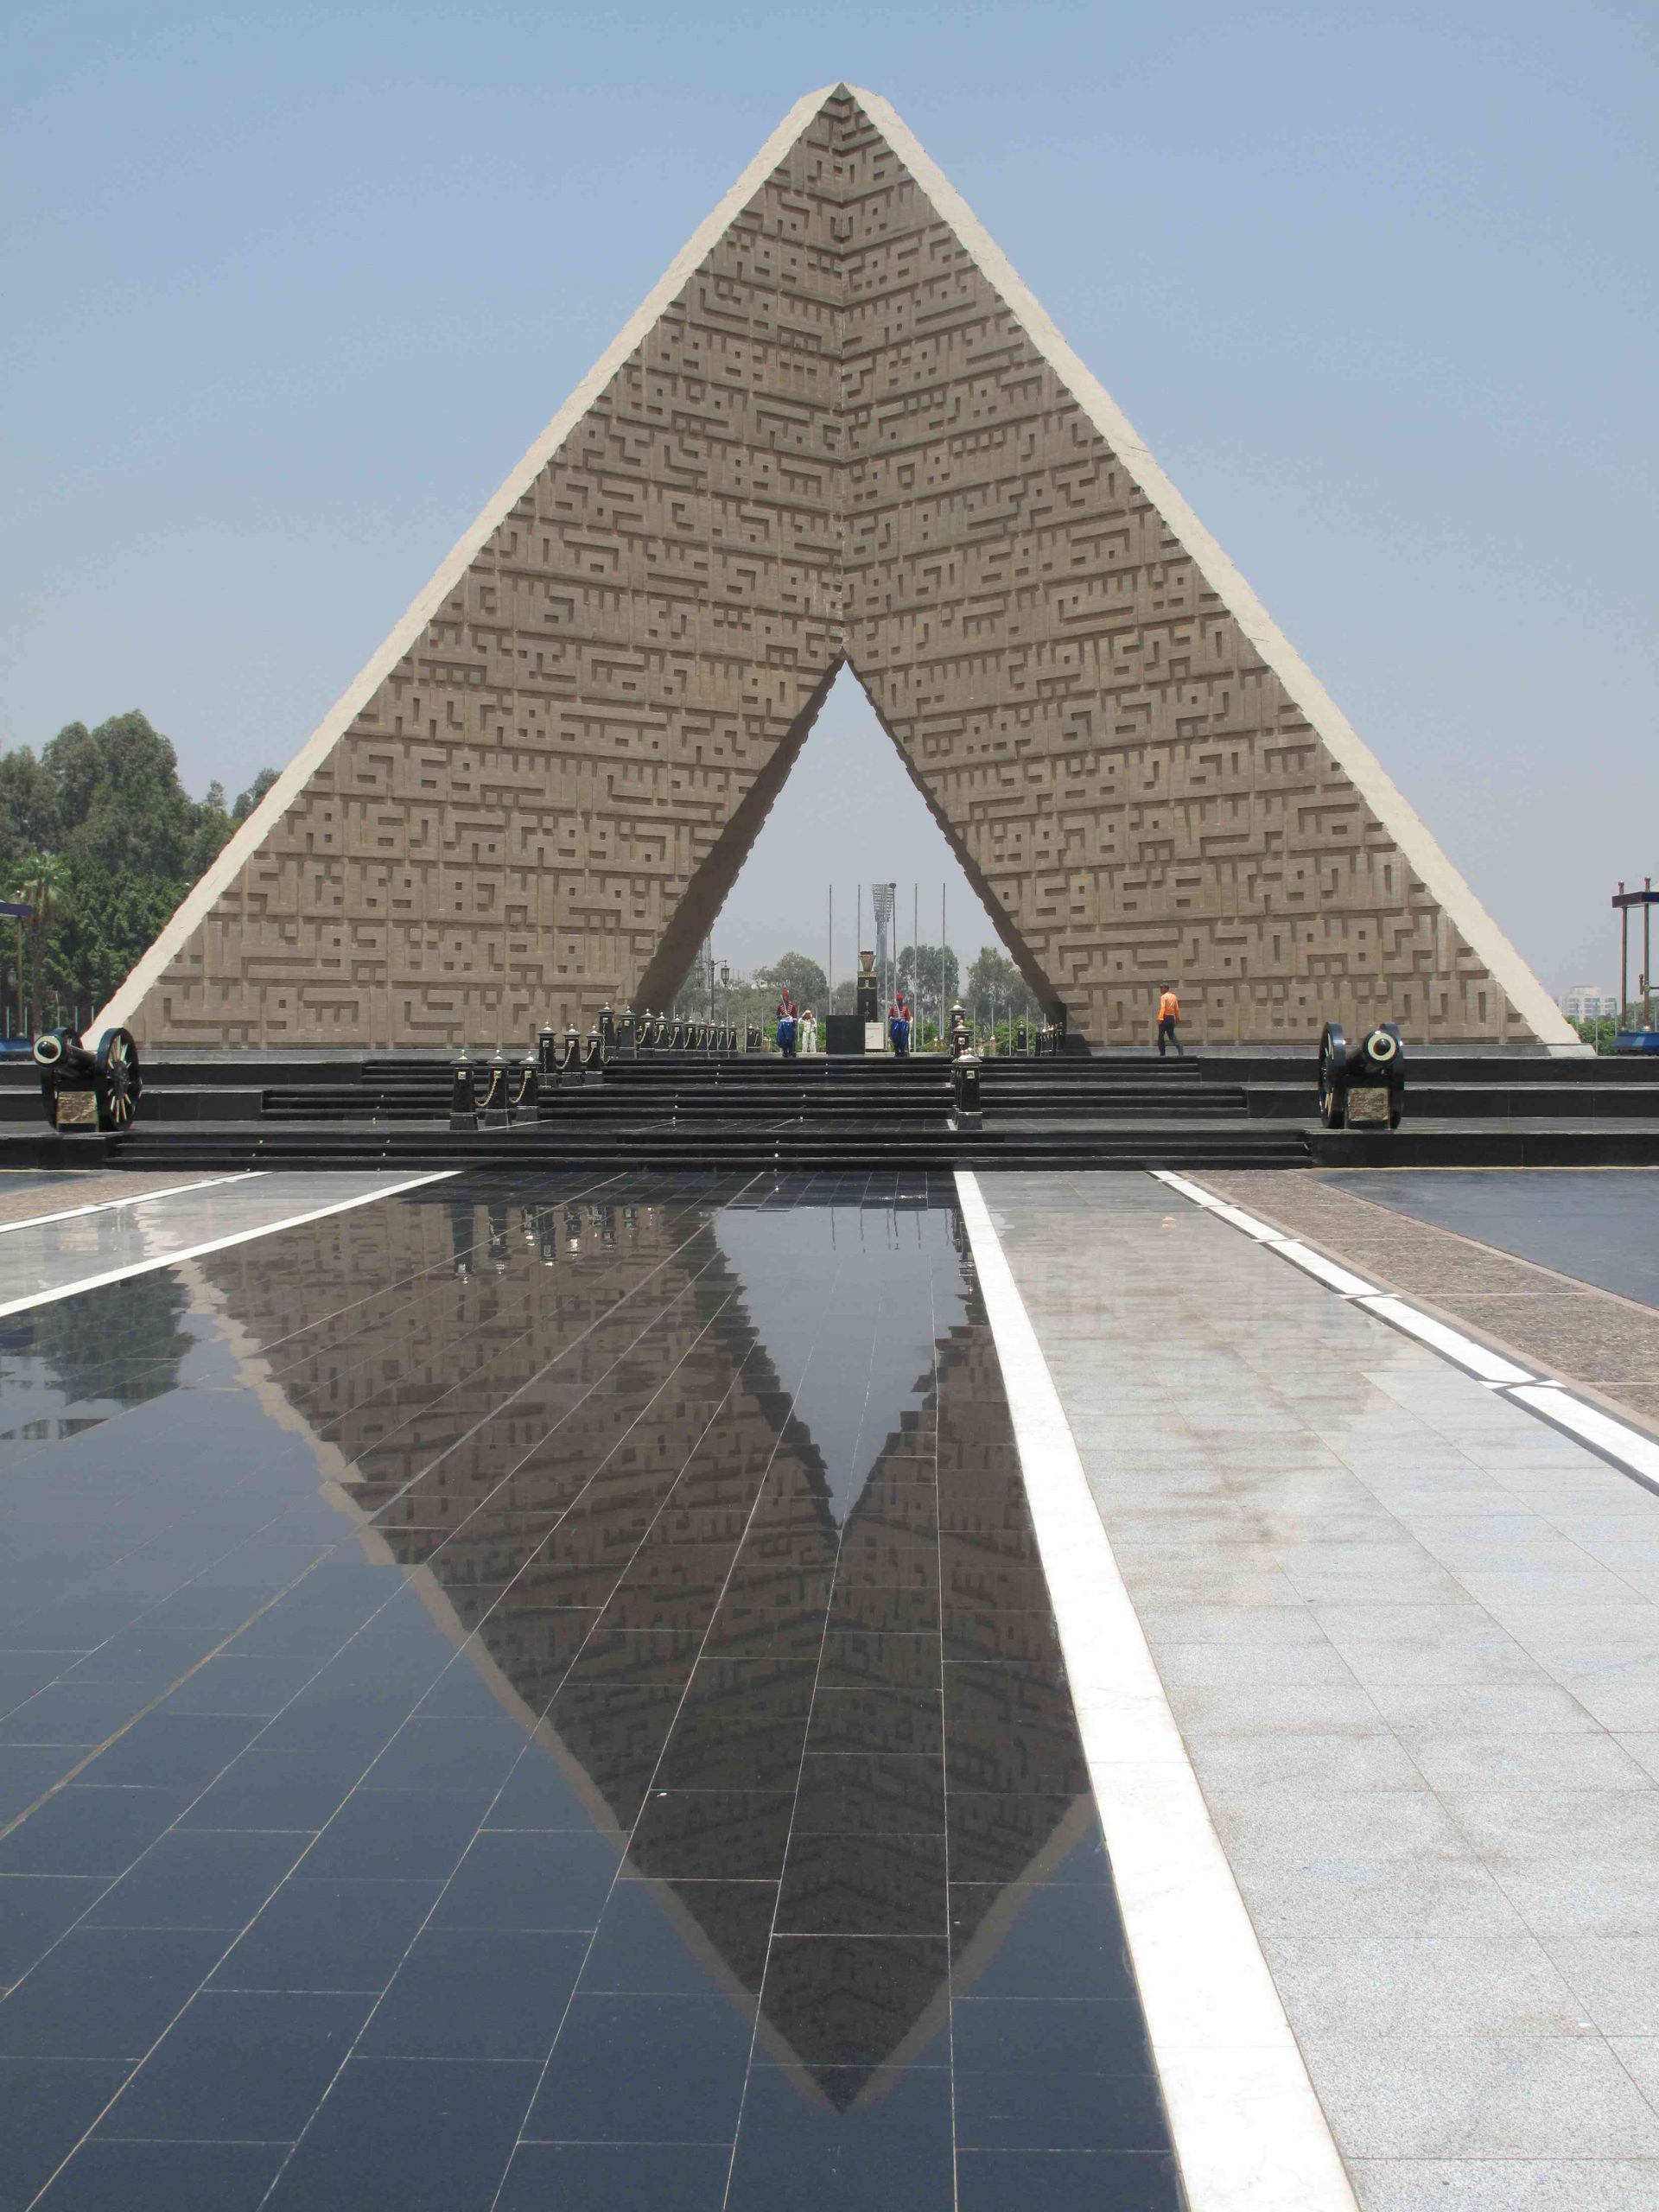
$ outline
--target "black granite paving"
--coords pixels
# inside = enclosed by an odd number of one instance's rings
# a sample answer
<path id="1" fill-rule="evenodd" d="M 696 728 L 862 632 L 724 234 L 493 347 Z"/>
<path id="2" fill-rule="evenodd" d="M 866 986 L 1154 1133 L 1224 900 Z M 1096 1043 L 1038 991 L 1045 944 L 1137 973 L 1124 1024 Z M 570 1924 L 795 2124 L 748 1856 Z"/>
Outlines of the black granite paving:
<path id="1" fill-rule="evenodd" d="M 0 1438 L 0 2192 L 19 2208 L 779 2208 L 1161 2212 L 1181 2199 L 991 1344 L 947 1180 L 473 1177 L 357 1210 L 13 1319 L 0 1338 L 0 1398 L 54 1377 L 54 1419 Z"/>

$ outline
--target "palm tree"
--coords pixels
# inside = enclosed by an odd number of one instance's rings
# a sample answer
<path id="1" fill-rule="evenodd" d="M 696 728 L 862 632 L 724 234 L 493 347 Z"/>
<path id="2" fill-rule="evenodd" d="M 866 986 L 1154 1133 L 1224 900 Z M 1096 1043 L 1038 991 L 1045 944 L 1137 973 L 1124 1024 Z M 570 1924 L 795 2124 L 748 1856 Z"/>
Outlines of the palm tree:
<path id="1" fill-rule="evenodd" d="M 68 862 L 63 855 L 41 852 L 19 856 L 10 874 L 7 894 L 14 900 L 34 908 L 29 922 L 29 962 L 37 994 L 42 994 L 44 981 L 44 948 L 47 931 L 62 910 L 72 878 Z M 18 1020 L 20 1032 L 24 1027 L 25 1004 L 22 919 L 18 918 Z"/>

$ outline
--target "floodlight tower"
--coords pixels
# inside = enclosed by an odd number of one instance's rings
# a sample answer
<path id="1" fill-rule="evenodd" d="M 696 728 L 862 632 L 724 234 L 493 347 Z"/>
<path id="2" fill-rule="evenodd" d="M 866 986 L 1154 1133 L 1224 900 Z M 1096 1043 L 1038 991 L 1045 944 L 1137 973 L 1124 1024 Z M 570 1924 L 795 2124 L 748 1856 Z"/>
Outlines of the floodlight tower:
<path id="1" fill-rule="evenodd" d="M 880 976 L 884 1006 L 891 1003 L 894 985 L 892 966 L 894 950 L 893 925 L 896 898 L 896 883 L 872 884 L 873 916 L 874 925 L 877 974 Z"/>

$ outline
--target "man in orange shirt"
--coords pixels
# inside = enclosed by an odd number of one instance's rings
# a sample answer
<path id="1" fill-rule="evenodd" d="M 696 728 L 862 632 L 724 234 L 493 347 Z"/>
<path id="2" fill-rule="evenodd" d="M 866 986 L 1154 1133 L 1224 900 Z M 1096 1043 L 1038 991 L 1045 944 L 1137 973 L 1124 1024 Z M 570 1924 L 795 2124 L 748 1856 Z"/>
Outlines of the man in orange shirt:
<path id="1" fill-rule="evenodd" d="M 1158 1006 L 1157 1031 L 1157 1046 L 1160 1058 L 1165 1057 L 1166 1042 L 1174 1046 L 1178 1057 L 1185 1056 L 1176 1030 L 1180 1015 L 1179 1001 L 1173 985 L 1166 984 L 1162 988 Z"/>

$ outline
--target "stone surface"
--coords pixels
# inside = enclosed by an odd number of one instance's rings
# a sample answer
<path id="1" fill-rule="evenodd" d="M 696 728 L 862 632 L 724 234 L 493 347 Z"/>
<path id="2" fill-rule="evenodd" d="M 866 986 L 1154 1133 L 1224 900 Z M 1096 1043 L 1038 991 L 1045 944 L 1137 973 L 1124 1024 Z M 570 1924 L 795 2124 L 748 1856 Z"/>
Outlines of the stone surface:
<path id="1" fill-rule="evenodd" d="M 1649 1985 L 1659 1948 L 1659 1796 L 1651 1753 L 1659 1728 L 1659 1592 L 1645 1563 L 1659 1531 L 1659 1498 L 1198 1208 L 1175 1211 L 1151 1179 L 1082 1173 L 1068 1178 L 984 1177 L 981 1183 L 1084 1458 L 1094 1497 L 1290 2022 L 1365 2212 L 1649 2205 L 1659 2166 L 1659 2018 Z M 1325 1206 L 1320 1243 L 1332 1220 L 1374 1224 L 1383 1243 L 1396 1228 L 1427 1265 L 1433 1235 L 1304 1177 L 1207 1178 L 1266 1216 L 1277 1186 Z M 1167 1453 L 1149 1459 L 1141 1408 L 1161 1394 Z"/>
<path id="2" fill-rule="evenodd" d="M 1387 1287 L 1403 1294 L 1557 1378 L 1588 1390 L 1623 1418 L 1659 1432 L 1659 1313 L 1651 1306 L 1651 1249 L 1659 1178 L 1646 1170 L 1597 1173 L 1485 1171 L 1477 1178 L 1441 1173 L 1446 1215 L 1459 1228 L 1402 1215 L 1395 1206 L 1437 1211 L 1431 1179 L 1388 1171 L 1326 1175 L 1227 1170 L 1204 1177 L 1205 1185 Z M 1605 1532 L 1621 1572 L 1634 1566 L 1627 1529 Z M 1496 1248 L 1523 1243 L 1536 1257 Z M 1645 1562 L 1659 1588 L 1659 1558 Z M 1543 1263 L 1546 1255 L 1560 1255 L 1561 1273 Z M 1468 1195 L 1470 1184 L 1480 1185 L 1478 1205 Z M 1475 1241 L 1478 1229 L 1493 1242 Z"/>
<path id="3" fill-rule="evenodd" d="M 1565 1023 L 1244 584 L 886 104 L 840 86 L 801 105 L 702 231 L 99 1019 L 128 1020 L 146 1046 L 450 1046 L 529 1035 L 542 1019 L 586 1025 L 602 1002 L 664 1005 L 683 977 L 842 664 L 849 662 L 1029 981 L 1096 1042 L 1142 1037 L 1155 986 L 1179 976 L 1190 1039 L 1305 1042 L 1333 1014 L 1355 1027 L 1386 1010 L 1418 1038 L 1571 1040 Z"/>

